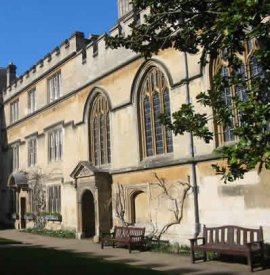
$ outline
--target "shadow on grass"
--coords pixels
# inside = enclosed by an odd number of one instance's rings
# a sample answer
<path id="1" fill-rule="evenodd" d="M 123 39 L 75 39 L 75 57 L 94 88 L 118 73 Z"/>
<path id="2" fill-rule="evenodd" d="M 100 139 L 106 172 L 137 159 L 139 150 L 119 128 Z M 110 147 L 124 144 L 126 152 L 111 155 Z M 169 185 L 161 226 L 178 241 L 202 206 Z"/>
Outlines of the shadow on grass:
<path id="1" fill-rule="evenodd" d="M 81 274 L 79 275 L 88 274 L 160 274 L 160 272 L 149 269 L 130 266 L 125 264 L 108 262 L 96 257 L 87 257 L 84 255 L 76 254 L 69 252 L 37 247 L 31 247 L 2 245 L 4 246 L 0 246 L 0 257 L 1 275 L 5 275 L 10 274 L 15 275 L 20 274 L 37 274 L 42 275 L 48 274 L 52 275 L 57 274 Z"/>
<path id="2" fill-rule="evenodd" d="M 4 245 L 17 244 L 21 244 L 21 242 L 7 239 L 0 238 L 0 245 Z"/>

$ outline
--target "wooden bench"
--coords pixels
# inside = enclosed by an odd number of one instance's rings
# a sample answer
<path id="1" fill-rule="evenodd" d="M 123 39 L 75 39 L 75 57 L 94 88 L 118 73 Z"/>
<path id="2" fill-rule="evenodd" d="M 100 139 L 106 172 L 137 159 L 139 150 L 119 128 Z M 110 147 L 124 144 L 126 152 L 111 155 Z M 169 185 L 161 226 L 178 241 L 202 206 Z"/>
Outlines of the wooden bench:
<path id="1" fill-rule="evenodd" d="M 216 252 L 221 254 L 245 256 L 246 257 L 251 270 L 252 272 L 254 267 L 259 265 L 263 268 L 263 235 L 262 226 L 258 229 L 253 229 L 236 226 L 228 225 L 230 226 L 212 227 L 208 227 L 204 226 L 203 231 L 203 237 L 192 239 L 190 239 L 191 249 L 191 259 L 193 264 L 197 260 L 207 260 L 207 252 Z M 196 258 L 195 252 L 202 252 L 202 256 Z"/>
<path id="2" fill-rule="evenodd" d="M 124 244 L 128 246 L 129 252 L 130 254 L 132 249 L 132 248 L 136 246 L 140 248 L 141 250 L 145 243 L 144 235 L 145 233 L 145 228 L 137 227 L 114 226 L 114 232 L 110 233 L 102 233 L 101 238 L 101 249 L 103 249 L 105 244 L 106 245 L 111 245 L 115 248 L 115 244 Z"/>

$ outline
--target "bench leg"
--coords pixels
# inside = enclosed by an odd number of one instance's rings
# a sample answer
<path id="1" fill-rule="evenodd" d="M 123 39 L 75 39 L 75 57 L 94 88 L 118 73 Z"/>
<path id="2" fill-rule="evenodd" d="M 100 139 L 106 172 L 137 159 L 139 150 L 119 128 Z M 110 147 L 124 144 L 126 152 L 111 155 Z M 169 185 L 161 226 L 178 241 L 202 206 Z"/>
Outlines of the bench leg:
<path id="1" fill-rule="evenodd" d="M 250 268 L 250 271 L 253 272 L 253 265 L 251 253 L 250 252 L 247 256 L 247 261 Z"/>
<path id="2" fill-rule="evenodd" d="M 191 251 L 191 262 L 194 263 L 195 263 L 195 253 L 192 249 Z"/>
<path id="3" fill-rule="evenodd" d="M 205 263 L 207 260 L 207 253 L 205 252 L 203 254 L 204 256 L 203 259 Z"/>
<path id="4" fill-rule="evenodd" d="M 101 244 L 101 249 L 105 248 L 104 247 L 104 243 L 102 239 Z"/>

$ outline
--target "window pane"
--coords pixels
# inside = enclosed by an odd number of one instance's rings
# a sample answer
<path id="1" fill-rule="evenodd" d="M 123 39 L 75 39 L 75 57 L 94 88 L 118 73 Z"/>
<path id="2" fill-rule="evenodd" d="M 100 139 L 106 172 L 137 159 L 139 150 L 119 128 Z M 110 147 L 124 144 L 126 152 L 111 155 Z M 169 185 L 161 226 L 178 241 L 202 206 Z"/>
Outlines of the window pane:
<path id="1" fill-rule="evenodd" d="M 52 161 L 61 160 L 63 155 L 63 138 L 62 129 L 58 129 L 56 130 L 55 130 L 49 134 L 49 160 Z"/>
<path id="2" fill-rule="evenodd" d="M 252 57 L 250 64 L 251 76 L 254 77 L 260 75 L 262 73 L 262 69 L 260 65 L 259 65 L 256 57 Z"/>
<path id="3" fill-rule="evenodd" d="M 36 139 L 31 139 L 30 141 L 29 139 L 28 146 L 28 165 L 30 166 L 34 166 L 36 163 Z"/>
<path id="4" fill-rule="evenodd" d="M 152 133 L 152 129 L 151 114 L 149 98 L 146 96 L 144 99 L 144 113 L 145 133 L 146 151 L 146 155 L 148 156 L 152 156 L 153 154 L 153 148 Z"/>
<path id="5" fill-rule="evenodd" d="M 16 101 L 10 104 L 10 121 L 11 123 L 16 122 L 19 118 L 19 102 L 17 99 Z"/>
<path id="6" fill-rule="evenodd" d="M 36 98 L 36 94 L 35 90 L 33 90 L 29 92 L 28 95 L 28 112 L 29 114 L 34 112 L 36 108 L 36 101 L 35 96 Z"/>
<path id="7" fill-rule="evenodd" d="M 99 94 L 94 100 L 91 110 L 90 115 L 89 122 L 90 127 L 89 131 L 90 133 L 91 147 L 90 145 L 91 150 L 90 154 L 92 163 L 95 165 L 102 165 L 110 163 L 111 159 L 110 132 L 110 127 L 109 108 L 107 100 L 103 95 Z"/>
<path id="8" fill-rule="evenodd" d="M 166 90 L 163 95 L 164 107 L 165 114 L 168 116 L 170 116 L 171 113 L 170 108 L 170 103 L 169 92 L 170 91 Z M 168 129 L 166 129 L 166 135 L 167 151 L 168 153 L 173 152 L 173 146 L 172 131 L 171 131 Z"/>
<path id="9" fill-rule="evenodd" d="M 100 118 L 100 142 L 101 158 L 101 164 L 104 164 L 105 162 L 105 126 L 104 115 L 102 114 Z"/>
<path id="10" fill-rule="evenodd" d="M 156 147 L 156 154 L 161 154 L 164 152 L 163 149 L 164 148 L 163 145 L 162 126 L 159 121 L 160 109 L 160 98 L 158 93 L 155 93 L 154 96 L 153 100 L 154 114 L 155 135 Z"/>
<path id="11" fill-rule="evenodd" d="M 19 167 L 19 144 L 18 146 L 17 144 L 13 146 L 12 149 L 12 157 L 13 171 L 18 169 Z"/>
<path id="12" fill-rule="evenodd" d="M 159 118 L 160 113 L 167 113 L 170 117 L 170 108 L 169 91 L 167 87 L 167 81 L 164 74 L 157 68 L 153 67 L 148 73 L 146 77 L 141 86 L 142 87 L 141 94 L 142 92 L 140 107 L 141 105 L 141 115 L 143 115 L 142 126 L 143 131 L 142 146 L 146 149 L 143 152 L 145 157 L 161 154 L 173 151 L 172 138 L 172 134 L 166 130 L 164 126 L 160 123 Z"/>
<path id="13" fill-rule="evenodd" d="M 50 188 L 49 186 L 48 193 L 49 196 L 48 201 L 48 211 L 52 213 L 55 212 L 61 213 L 61 186 L 51 186 Z"/>
<path id="14" fill-rule="evenodd" d="M 110 117 L 108 113 L 107 116 L 107 147 L 108 163 L 112 162 L 111 161 L 111 146 L 110 142 L 111 144 L 110 135 Z"/>
<path id="15" fill-rule="evenodd" d="M 234 127 L 234 116 L 232 112 L 232 96 L 230 88 L 224 88 L 222 92 L 222 96 L 225 104 L 228 109 L 231 113 L 230 120 L 230 125 L 226 126 L 224 129 L 224 134 L 223 132 L 224 140 L 225 142 L 229 141 L 233 141 L 234 139 L 233 131 Z M 223 67 L 222 67 L 221 71 L 221 75 L 224 79 L 229 76 L 227 68 Z"/>
<path id="16" fill-rule="evenodd" d="M 62 92 L 61 93 L 62 86 L 61 79 L 61 75 L 62 74 L 58 73 L 54 75 L 48 80 L 48 82 L 49 98 L 49 102 L 51 102 L 57 99 L 61 96 Z"/>
<path id="17" fill-rule="evenodd" d="M 99 136 L 98 131 L 99 133 L 98 125 L 98 121 L 96 117 L 94 120 L 94 157 L 95 165 L 97 165 L 99 160 L 99 156 L 98 158 L 99 152 Z"/>

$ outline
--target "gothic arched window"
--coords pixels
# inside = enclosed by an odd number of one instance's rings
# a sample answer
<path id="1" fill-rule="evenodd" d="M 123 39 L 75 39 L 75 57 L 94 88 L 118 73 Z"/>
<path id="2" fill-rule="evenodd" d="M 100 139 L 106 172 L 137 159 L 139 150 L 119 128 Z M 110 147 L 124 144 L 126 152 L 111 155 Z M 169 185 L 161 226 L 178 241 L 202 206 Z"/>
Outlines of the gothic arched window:
<path id="1" fill-rule="evenodd" d="M 90 114 L 90 155 L 90 159 L 94 166 L 104 165 L 111 162 L 111 158 L 110 153 L 111 155 L 110 140 L 110 127 L 109 108 L 107 100 L 104 95 L 98 94 L 94 100 L 92 106 Z"/>
<path id="2" fill-rule="evenodd" d="M 139 100 L 140 117 L 141 129 L 142 151 L 143 157 L 153 156 L 173 152 L 173 148 L 172 135 L 171 131 L 167 130 L 159 121 L 159 116 L 161 113 L 170 116 L 171 113 L 170 108 L 170 99 L 168 85 L 165 76 L 157 67 L 153 67 L 147 74 L 143 82 L 142 82 Z"/>
<path id="3" fill-rule="evenodd" d="M 251 83 L 253 78 L 262 72 L 261 68 L 257 61 L 256 57 L 254 55 L 254 51 L 256 48 L 256 44 L 254 40 L 250 40 L 244 43 L 245 51 L 241 54 L 236 55 L 242 64 L 236 73 L 228 66 L 228 62 L 225 57 L 226 57 L 226 51 L 220 54 L 218 58 L 214 60 L 213 64 L 212 77 L 220 73 L 221 78 L 229 82 L 232 76 L 237 74 L 245 82 L 246 87 L 242 86 L 231 85 L 225 88 L 221 91 L 224 102 L 231 114 L 230 119 L 230 124 L 225 127 L 219 126 L 218 124 L 216 128 L 218 133 L 218 143 L 222 144 L 226 142 L 230 142 L 235 141 L 234 128 L 243 123 L 241 114 L 235 105 L 233 98 L 237 97 L 239 100 L 244 102 L 248 100 L 247 89 Z"/>

